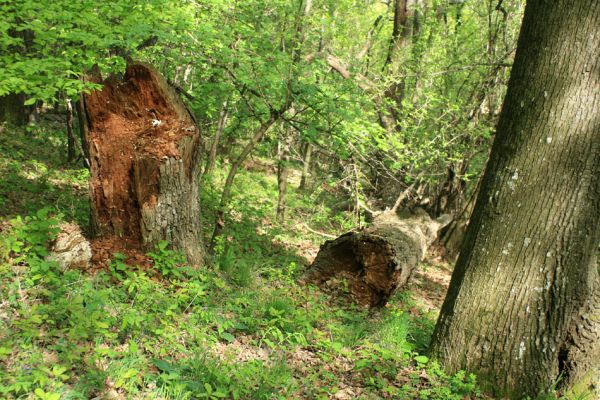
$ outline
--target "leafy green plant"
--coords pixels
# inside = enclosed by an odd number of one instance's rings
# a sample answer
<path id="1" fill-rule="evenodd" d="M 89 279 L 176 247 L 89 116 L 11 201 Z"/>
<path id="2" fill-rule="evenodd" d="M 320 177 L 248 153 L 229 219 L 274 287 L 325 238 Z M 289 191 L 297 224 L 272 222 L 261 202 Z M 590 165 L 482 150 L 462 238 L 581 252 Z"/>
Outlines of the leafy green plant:
<path id="1" fill-rule="evenodd" d="M 422 399 L 438 399 L 461 400 L 468 396 L 476 397 L 481 396 L 477 387 L 476 375 L 472 374 L 468 374 L 464 371 L 460 371 L 453 375 L 449 376 L 440 368 L 439 364 L 434 362 L 429 364 L 426 370 L 430 380 L 430 388 L 422 390 L 419 394 Z"/>
<path id="2" fill-rule="evenodd" d="M 113 257 L 110 262 L 108 267 L 111 274 L 116 280 L 121 281 L 125 279 L 128 273 L 128 267 L 126 263 L 127 256 L 121 253 L 115 252 L 117 253 L 113 253 Z"/>
<path id="3" fill-rule="evenodd" d="M 146 254 L 153 260 L 155 269 L 165 277 L 171 277 L 179 279 L 183 278 L 182 268 L 186 263 L 186 258 L 182 253 L 175 250 L 169 249 L 169 242 L 162 240 L 156 245 L 154 253 L 153 251 Z"/>
<path id="4" fill-rule="evenodd" d="M 241 287 L 249 287 L 253 281 L 253 271 L 250 263 L 236 254 L 236 253 L 231 246 L 226 246 L 218 258 L 218 263 L 220 270 L 224 272 L 233 283 Z"/>
<path id="5" fill-rule="evenodd" d="M 22 256 L 18 260 L 23 260 L 28 256 L 41 258 L 48 255 L 48 242 L 53 239 L 60 230 L 58 226 L 61 215 L 53 216 L 54 210 L 47 207 L 39 210 L 33 215 L 28 216 L 24 219 L 17 217 L 10 221 L 12 228 L 9 235 L 4 236 L 2 240 L 3 258 L 6 258 L 11 253 Z"/>

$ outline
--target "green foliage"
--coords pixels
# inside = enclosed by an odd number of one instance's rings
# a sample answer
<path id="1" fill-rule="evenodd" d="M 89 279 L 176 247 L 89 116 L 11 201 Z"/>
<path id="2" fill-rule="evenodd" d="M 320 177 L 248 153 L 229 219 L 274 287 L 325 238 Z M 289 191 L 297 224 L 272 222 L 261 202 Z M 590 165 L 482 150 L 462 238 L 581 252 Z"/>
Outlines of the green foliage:
<path id="1" fill-rule="evenodd" d="M 290 377 L 289 372 L 284 364 L 276 364 L 272 366 L 267 366 L 261 362 L 248 362 L 232 370 L 230 366 L 216 360 L 208 358 L 197 358 L 178 363 L 172 363 L 162 360 L 154 359 L 154 363 L 161 373 L 158 377 L 160 384 L 164 385 L 164 393 L 177 398 L 205 398 L 210 399 L 229 398 L 236 399 L 245 398 L 268 399 L 287 388 Z M 278 396 L 274 398 L 283 398 Z"/>
<path id="2" fill-rule="evenodd" d="M 154 268 L 165 277 L 172 277 L 178 279 L 183 278 L 182 270 L 186 262 L 185 256 L 179 252 L 168 248 L 170 244 L 166 241 L 162 240 L 156 246 L 155 251 L 147 254 L 154 262 Z"/>
<path id="3" fill-rule="evenodd" d="M 171 29 L 181 32 L 189 20 L 189 11 L 186 7 L 167 0 L 156 0 L 134 3 L 127 1 L 107 1 L 85 2 L 16 0 L 0 5 L 0 55 L 0 96 L 10 93 L 26 93 L 29 98 L 26 104 L 32 104 L 37 100 L 56 103 L 59 92 L 69 97 L 77 97 L 80 92 L 96 89 L 98 85 L 81 79 L 84 73 L 96 65 L 104 71 L 122 71 L 124 66 L 124 55 L 133 54 L 140 45 L 154 36 L 165 40 L 177 35 Z"/>
<path id="4" fill-rule="evenodd" d="M 449 376 L 443 372 L 437 363 L 432 363 L 427 370 L 431 384 L 431 388 L 420 391 L 419 395 L 421 399 L 439 399 L 458 400 L 463 399 L 468 396 L 479 396 L 477 389 L 475 375 L 471 374 L 467 375 L 464 371 L 460 371 L 453 376 Z"/>
<path id="5" fill-rule="evenodd" d="M 18 214 L 31 214 L 50 205 L 67 218 L 76 221 L 82 226 L 87 226 L 89 219 L 89 201 L 85 196 L 89 174 L 87 169 L 72 165 L 65 165 L 65 154 L 62 149 L 66 147 L 65 136 L 55 125 L 43 129 L 34 127 L 27 130 L 8 128 L 0 128 L 0 194 L 0 217 L 11 217 Z"/>
<path id="6" fill-rule="evenodd" d="M 123 280 L 127 275 L 127 268 L 126 261 L 127 257 L 121 253 L 114 253 L 109 266 L 109 271 L 113 277 L 117 280 Z"/>

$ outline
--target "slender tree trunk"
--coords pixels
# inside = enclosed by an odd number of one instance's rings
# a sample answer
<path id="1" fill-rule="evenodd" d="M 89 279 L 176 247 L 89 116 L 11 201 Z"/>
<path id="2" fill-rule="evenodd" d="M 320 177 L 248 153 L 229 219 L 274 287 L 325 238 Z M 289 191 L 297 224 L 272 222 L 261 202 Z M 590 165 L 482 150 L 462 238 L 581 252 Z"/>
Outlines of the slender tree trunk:
<path id="1" fill-rule="evenodd" d="M 446 179 L 437 193 L 435 193 L 435 198 L 433 203 L 432 212 L 433 216 L 438 216 L 444 214 L 458 215 L 464 208 L 464 196 L 466 188 L 466 183 L 463 178 L 467 170 L 470 161 L 464 158 L 462 161 L 449 163 L 447 167 L 447 175 Z"/>
<path id="2" fill-rule="evenodd" d="M 225 127 L 227 124 L 229 116 L 228 101 L 226 100 L 223 104 L 219 117 L 216 128 L 215 133 L 205 167 L 204 174 L 205 175 L 209 173 L 213 170 L 215 163 L 219 142 Z"/>
<path id="3" fill-rule="evenodd" d="M 75 144 L 75 138 L 73 130 L 73 109 L 71 101 L 69 98 L 65 98 L 66 116 L 67 143 L 67 159 L 69 163 L 74 160 L 76 155 Z"/>
<path id="4" fill-rule="evenodd" d="M 76 104 L 79 132 L 79 146 L 81 146 L 80 152 L 81 151 L 85 167 L 89 169 L 90 167 L 89 140 L 89 127 L 85 110 L 84 99 L 84 95 L 80 93 L 80 97 Z"/>
<path id="5" fill-rule="evenodd" d="M 193 69 L 193 66 L 191 62 L 187 64 L 183 75 L 183 82 L 188 85 L 188 90 L 190 91 L 193 89 L 192 82 L 190 79 L 191 74 Z"/>
<path id="6" fill-rule="evenodd" d="M 415 14 L 411 6 L 414 6 L 414 1 L 408 0 L 394 0 L 393 6 L 394 8 L 393 27 L 387 57 L 384 64 L 384 70 L 394 78 L 395 82 L 390 85 L 384 92 L 384 96 L 388 101 L 384 102 L 385 106 L 380 112 L 380 123 L 387 131 L 392 132 L 398 129 L 399 112 L 402 108 L 402 101 L 405 96 L 405 78 L 395 79 L 394 75 L 398 73 L 403 62 L 401 55 L 402 49 L 406 47 L 410 42 L 412 31 L 412 18 Z"/>
<path id="7" fill-rule="evenodd" d="M 272 111 L 268 120 L 264 122 L 258 127 L 253 136 L 232 164 L 224 185 L 218 209 L 215 218 L 214 230 L 211 239 L 209 250 L 212 254 L 217 239 L 221 234 L 225 226 L 225 213 L 231 199 L 231 190 L 236 175 L 240 167 L 244 161 L 271 126 L 278 120 L 285 111 L 284 109 L 280 111 Z"/>
<path id="8" fill-rule="evenodd" d="M 292 105 L 291 91 L 287 92 L 285 100 L 285 104 L 279 109 L 271 109 L 269 119 L 261 124 L 251 139 L 246 145 L 239 156 L 232 165 L 226 180 L 215 219 L 215 225 L 209 248 L 209 250 L 212 254 L 217 239 L 221 234 L 225 225 L 225 212 L 230 200 L 232 185 L 235 177 L 240 166 L 271 126 L 280 119 L 283 115 Z M 300 2 L 300 7 L 296 29 L 294 53 L 292 55 L 292 60 L 294 64 L 300 62 L 301 57 L 301 47 L 304 41 L 304 19 L 309 15 L 312 4 L 312 0 L 304 0 Z M 293 74 L 292 69 L 290 69 L 290 76 L 287 83 L 289 85 Z"/>
<path id="9" fill-rule="evenodd" d="M 36 111 L 36 106 L 28 106 L 24 104 L 28 96 L 24 93 L 9 93 L 0 97 L 0 121 L 4 121 L 16 126 L 24 126 L 30 122 L 35 122 L 35 115 L 31 115 Z M 15 22 L 18 28 L 4 29 L 2 34 L 6 35 L 10 38 L 15 38 L 20 39 L 8 46 L 10 51 L 25 56 L 33 43 L 34 37 L 33 33 L 30 29 L 26 29 L 24 21 L 16 15 L 11 23 Z"/>
<path id="10" fill-rule="evenodd" d="M 313 147 L 310 142 L 306 142 L 304 150 L 303 159 L 303 165 L 300 183 L 298 188 L 301 190 L 305 190 L 307 186 L 308 176 L 309 178 Z"/>
<path id="11" fill-rule="evenodd" d="M 284 222 L 286 206 L 286 195 L 288 183 L 289 167 L 290 157 L 291 135 L 288 129 L 284 128 L 284 131 L 278 142 L 278 166 L 277 170 L 278 192 L 278 201 L 276 217 L 277 221 L 281 223 Z"/>
<path id="12" fill-rule="evenodd" d="M 358 168 L 356 161 L 352 160 L 352 188 L 354 200 L 353 210 L 354 212 L 356 226 L 360 229 L 360 209 L 361 211 L 360 202 L 360 195 L 361 191 L 360 184 L 360 180 Z"/>
<path id="13" fill-rule="evenodd" d="M 459 214 L 453 214 L 453 221 L 440 233 L 439 243 L 443 246 L 444 252 L 444 257 L 448 260 L 455 262 L 460 250 L 460 246 L 464 238 L 467 227 L 475 205 L 475 201 L 478 195 L 481 182 L 481 179 L 480 179 L 469 200 L 463 209 Z"/>
<path id="14" fill-rule="evenodd" d="M 527 3 L 516 56 L 494 143 L 476 204 L 433 338 L 431 353 L 450 373 L 462 369 L 476 373 L 483 389 L 496 395 L 517 398 L 536 395 L 562 378 L 564 383 L 598 388 L 600 357 L 598 353 L 598 336 L 600 320 L 597 289 L 599 283 L 596 255 L 599 240 L 600 210 L 600 39 L 600 3 L 596 0 L 531 0 Z"/>

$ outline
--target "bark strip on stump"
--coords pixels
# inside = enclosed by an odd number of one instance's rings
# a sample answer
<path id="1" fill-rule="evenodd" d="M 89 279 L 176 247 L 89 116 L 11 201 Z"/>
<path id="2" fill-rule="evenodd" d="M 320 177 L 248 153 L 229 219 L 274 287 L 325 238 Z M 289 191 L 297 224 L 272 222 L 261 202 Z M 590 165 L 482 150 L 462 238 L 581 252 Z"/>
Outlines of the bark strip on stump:
<path id="1" fill-rule="evenodd" d="M 112 76 L 103 81 L 103 89 L 86 95 L 84 101 L 89 127 L 91 178 L 92 221 L 94 234 L 101 237 L 115 236 L 124 240 L 131 247 L 150 251 L 160 240 L 168 240 L 175 248 L 184 251 L 192 264 L 200 264 L 203 256 L 200 234 L 200 218 L 198 185 L 199 153 L 201 137 L 193 118 L 175 92 L 158 72 L 148 65 L 141 63 L 130 63 L 123 78 Z M 92 79 L 97 82 L 101 81 L 98 73 Z"/>
<path id="2" fill-rule="evenodd" d="M 371 226 L 363 230 L 348 232 L 333 240 L 326 241 L 321 247 L 317 256 L 304 277 L 304 282 L 322 285 L 334 277 L 343 277 L 348 279 L 350 293 L 359 304 L 374 307 L 384 306 L 396 289 L 405 285 L 418 265 L 423 259 L 429 246 L 436 239 L 438 231 L 447 222 L 447 216 L 434 221 L 424 212 L 402 219 L 395 212 L 385 212 L 376 217 Z"/>

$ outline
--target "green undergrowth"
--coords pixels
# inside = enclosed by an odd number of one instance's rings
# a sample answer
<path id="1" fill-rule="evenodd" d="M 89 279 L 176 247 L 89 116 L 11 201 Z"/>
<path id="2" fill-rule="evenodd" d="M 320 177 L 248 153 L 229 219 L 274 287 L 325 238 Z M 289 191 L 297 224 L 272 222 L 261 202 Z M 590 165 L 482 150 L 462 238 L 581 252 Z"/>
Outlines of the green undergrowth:
<path id="1" fill-rule="evenodd" d="M 31 213 L 48 206 L 64 214 L 68 219 L 77 221 L 82 227 L 87 228 L 89 221 L 89 202 L 87 198 L 89 173 L 82 165 L 81 160 L 77 163 L 66 163 L 66 138 L 62 132 L 34 126 L 17 130 L 0 125 L 0 218 Z"/>
<path id="2" fill-rule="evenodd" d="M 410 291 L 397 294 L 386 308 L 370 311 L 296 282 L 305 267 L 307 254 L 314 253 L 324 238 L 311 230 L 335 235 L 354 226 L 352 214 L 331 215 L 330 205 L 336 200 L 320 189 L 302 193 L 290 185 L 288 220 L 282 224 L 275 224 L 276 177 L 259 171 L 241 171 L 236 181 L 233 200 L 222 240 L 217 245 L 214 257 L 203 269 L 187 268 L 183 257 L 162 242 L 149 255 L 153 261 L 152 268 L 127 265 L 123 256 L 115 254 L 108 269 L 92 274 L 76 270 L 64 270 L 46 259 L 49 244 L 62 220 L 73 220 L 85 225 L 88 211 L 85 195 L 87 172 L 55 156 L 64 150 L 58 133 L 14 133 L 11 137 L 6 131 L 0 135 L 1 194 L 5 209 L 0 235 L 0 398 L 51 399 L 328 399 L 377 399 L 381 398 L 458 399 L 479 397 L 475 377 L 462 372 L 450 377 L 424 355 L 435 316 L 414 311 L 417 306 Z M 202 198 L 203 221 L 208 235 L 226 165 L 203 181 Z M 34 157 L 19 152 L 25 142 L 34 148 Z"/>
<path id="3" fill-rule="evenodd" d="M 181 266 L 173 273 L 171 251 L 160 245 L 153 254 L 154 268 L 145 270 L 124 264 L 117 254 L 108 271 L 91 276 L 79 271 L 62 270 L 53 262 L 45 261 L 47 241 L 55 234 L 57 219 L 44 209 L 36 215 L 11 221 L 12 228 L 2 234 L 0 277 L 3 281 L 0 314 L 0 394 L 9 398 L 77 399 L 118 397 L 133 398 L 326 398 L 347 387 L 357 388 L 361 398 L 377 398 L 391 395 L 424 398 L 461 398 L 475 390 L 474 378 L 461 375 L 447 377 L 425 357 L 417 355 L 409 339 L 411 320 L 401 308 L 389 308 L 376 314 L 353 307 L 335 307 L 318 290 L 296 286 L 297 265 L 293 262 L 278 269 L 264 268 L 249 285 L 242 286 L 228 273 L 207 269 L 198 270 Z"/>

